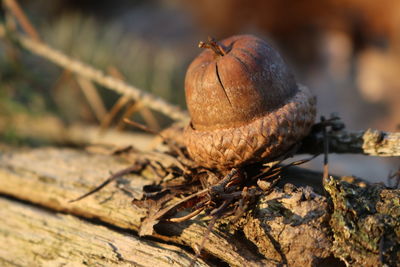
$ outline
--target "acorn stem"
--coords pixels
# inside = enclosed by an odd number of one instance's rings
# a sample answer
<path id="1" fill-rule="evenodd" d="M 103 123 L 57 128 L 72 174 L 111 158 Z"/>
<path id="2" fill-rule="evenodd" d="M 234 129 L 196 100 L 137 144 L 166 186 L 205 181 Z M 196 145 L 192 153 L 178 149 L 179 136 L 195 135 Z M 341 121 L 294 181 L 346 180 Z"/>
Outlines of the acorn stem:
<path id="1" fill-rule="evenodd" d="M 208 41 L 206 42 L 200 41 L 198 47 L 201 48 L 207 48 L 212 50 L 215 54 L 219 56 L 223 56 L 227 54 L 227 52 L 228 52 L 226 47 L 218 42 L 213 38 L 212 37 L 208 37 Z"/>

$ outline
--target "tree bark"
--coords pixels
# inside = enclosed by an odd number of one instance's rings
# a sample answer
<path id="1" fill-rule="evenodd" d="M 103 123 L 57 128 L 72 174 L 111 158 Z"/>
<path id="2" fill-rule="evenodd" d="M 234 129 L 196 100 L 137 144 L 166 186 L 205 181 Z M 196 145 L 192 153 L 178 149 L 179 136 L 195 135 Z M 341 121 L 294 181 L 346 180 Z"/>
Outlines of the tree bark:
<path id="1" fill-rule="evenodd" d="M 367 184 L 348 177 L 326 181 L 324 189 L 315 181 L 323 175 L 297 168 L 283 173 L 282 183 L 261 197 L 239 221 L 232 223 L 230 217 L 220 220 L 211 233 L 202 251 L 208 265 L 226 263 L 232 266 L 273 266 L 284 264 L 291 266 L 322 266 L 329 261 L 340 264 L 339 258 L 351 264 L 367 266 L 378 263 L 390 264 L 399 260 L 400 256 L 392 253 L 399 247 L 400 234 L 399 205 L 400 191 Z M 153 239 L 137 238 L 136 234 L 146 213 L 145 209 L 132 206 L 131 202 L 134 197 L 139 198 L 143 195 L 142 187 L 154 182 L 152 175 L 125 175 L 95 194 L 77 202 L 69 202 L 103 182 L 111 174 L 132 165 L 125 158 L 73 149 L 53 148 L 20 149 L 1 147 L 0 160 L 0 195 L 1 215 L 8 223 L 0 223 L 0 243 L 16 242 L 10 254 L 1 257 L 10 264 L 17 264 L 16 258 L 28 251 L 32 254 L 38 253 L 40 248 L 23 246 L 21 242 L 29 242 L 29 236 L 19 241 L 15 239 L 22 228 L 31 233 L 44 221 L 48 220 L 47 227 L 42 229 L 43 239 L 67 243 L 72 242 L 57 235 L 57 223 L 71 222 L 70 226 L 64 226 L 84 238 L 89 245 L 83 242 L 76 244 L 64 244 L 63 255 L 70 254 L 80 246 L 88 249 L 88 254 L 81 253 L 90 260 L 90 245 L 103 246 L 105 258 L 96 258 L 99 264 L 113 263 L 116 250 L 105 242 L 95 243 L 99 231 L 106 231 L 110 236 L 114 234 L 120 239 L 132 240 L 128 244 L 143 243 L 143 248 L 152 241 L 164 251 L 166 242 L 185 247 L 189 251 L 180 253 L 177 247 L 175 256 L 182 257 L 182 262 L 187 262 L 190 254 L 197 250 L 207 229 L 208 220 L 202 214 L 184 223 L 171 223 L 161 222 L 156 225 Z M 21 220 L 20 228 L 11 229 L 10 222 Z M 156 262 L 158 252 L 149 249 L 148 253 Z M 28 209 L 32 205 L 44 208 L 46 212 Z M 35 264 L 35 258 L 26 257 L 27 263 Z M 360 203 L 354 192 L 364 197 Z M 49 262 L 63 259 L 54 257 L 49 257 Z M 129 255 L 120 253 L 124 259 L 132 259 Z M 370 238 L 357 240 L 358 235 Z M 132 252 L 136 245 L 127 245 Z M 329 191 L 327 197 L 323 196 L 323 190 Z M 352 225 L 351 232 L 347 228 L 342 225 Z M 60 215 L 55 212 L 62 212 L 69 215 Z M 44 264 L 46 257 L 40 257 Z M 93 226 L 93 234 L 88 230 Z M 197 261 L 200 266 L 205 262 Z M 92 222 L 99 222 L 102 227 Z"/>

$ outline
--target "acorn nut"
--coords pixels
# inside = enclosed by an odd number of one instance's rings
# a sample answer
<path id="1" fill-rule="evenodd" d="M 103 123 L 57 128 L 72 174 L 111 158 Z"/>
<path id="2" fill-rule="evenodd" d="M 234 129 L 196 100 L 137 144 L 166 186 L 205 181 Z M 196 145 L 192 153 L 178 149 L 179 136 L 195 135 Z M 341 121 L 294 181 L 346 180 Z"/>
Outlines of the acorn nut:
<path id="1" fill-rule="evenodd" d="M 314 121 L 316 113 L 315 98 L 306 87 L 296 83 L 293 75 L 277 52 L 272 49 L 269 44 L 261 39 L 251 35 L 237 35 L 218 42 L 210 38 L 206 43 L 201 42 L 199 46 L 206 49 L 191 63 L 186 73 L 185 86 L 186 102 L 191 118 L 191 123 L 184 129 L 184 138 L 189 154 L 193 160 L 205 167 L 226 170 L 260 161 L 269 161 L 283 154 L 292 146 L 308 134 Z"/>

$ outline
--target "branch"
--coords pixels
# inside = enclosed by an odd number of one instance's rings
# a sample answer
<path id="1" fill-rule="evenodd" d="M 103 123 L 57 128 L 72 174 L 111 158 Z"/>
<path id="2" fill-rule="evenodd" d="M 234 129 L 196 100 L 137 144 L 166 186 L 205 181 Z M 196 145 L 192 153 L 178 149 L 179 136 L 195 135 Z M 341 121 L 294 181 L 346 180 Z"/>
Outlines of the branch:
<path id="1" fill-rule="evenodd" d="M 31 23 L 19 5 L 17 1 L 13 0 L 5 0 L 3 1 L 4 7 L 5 7 L 9 9 L 12 14 L 13 14 L 20 24 L 22 28 L 32 39 L 37 41 L 41 41 L 41 40 L 38 33 L 35 28 Z"/>
<path id="2" fill-rule="evenodd" d="M 186 112 L 181 110 L 177 107 L 149 93 L 145 92 L 140 89 L 108 75 L 101 71 L 89 65 L 73 59 L 43 43 L 34 40 L 21 34 L 13 33 L 12 38 L 25 49 L 36 55 L 44 58 L 59 66 L 64 68 L 98 84 L 121 94 L 131 97 L 132 99 L 141 101 L 144 105 L 149 107 L 166 115 L 175 120 L 182 121 L 188 120 L 188 116 Z M 0 24 L 0 38 L 7 38 L 7 32 L 4 26 Z"/>
<path id="3" fill-rule="evenodd" d="M 372 156 L 391 157 L 400 156 L 400 132 L 395 132 L 393 133 L 369 129 L 365 131 L 349 132 L 343 130 L 339 131 L 334 131 L 328 132 L 329 140 L 329 151 L 332 153 L 346 153 L 363 154 Z M 304 153 L 317 154 L 323 152 L 323 135 L 319 132 L 312 132 L 304 141 L 299 153 Z"/>

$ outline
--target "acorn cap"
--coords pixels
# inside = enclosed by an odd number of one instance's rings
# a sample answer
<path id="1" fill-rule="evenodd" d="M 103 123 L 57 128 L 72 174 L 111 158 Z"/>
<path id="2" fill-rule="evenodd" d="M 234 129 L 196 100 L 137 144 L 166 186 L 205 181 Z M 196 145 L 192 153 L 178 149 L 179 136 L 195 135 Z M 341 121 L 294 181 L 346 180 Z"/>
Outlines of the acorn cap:
<path id="1" fill-rule="evenodd" d="M 272 161 L 282 155 L 296 143 L 307 135 L 310 131 L 315 119 L 316 110 L 315 106 L 316 102 L 314 97 L 305 86 L 299 86 L 299 90 L 285 105 L 270 113 L 241 126 L 222 129 L 206 130 L 198 130 L 193 128 L 191 124 L 186 127 L 183 135 L 186 146 L 192 159 L 202 166 L 209 168 L 213 168 L 223 170 L 227 170 L 234 167 L 238 167 L 257 162 L 265 162 Z"/>

